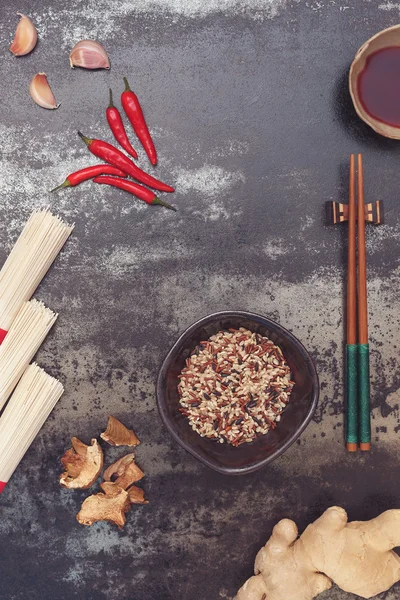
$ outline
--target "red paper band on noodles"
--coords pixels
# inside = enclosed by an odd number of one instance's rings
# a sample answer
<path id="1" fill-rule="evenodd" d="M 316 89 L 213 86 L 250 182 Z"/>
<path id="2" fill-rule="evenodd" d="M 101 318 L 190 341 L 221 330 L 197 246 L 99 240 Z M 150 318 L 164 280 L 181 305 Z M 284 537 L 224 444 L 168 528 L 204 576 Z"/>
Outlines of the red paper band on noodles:
<path id="1" fill-rule="evenodd" d="M 2 493 L 7 483 L 8 482 L 1 482 L 0 480 L 0 494 Z"/>
<path id="2" fill-rule="evenodd" d="M 0 344 L 2 343 L 7 333 L 7 331 L 5 330 L 0 328 Z M 1 494 L 1 489 L 0 492 Z"/>

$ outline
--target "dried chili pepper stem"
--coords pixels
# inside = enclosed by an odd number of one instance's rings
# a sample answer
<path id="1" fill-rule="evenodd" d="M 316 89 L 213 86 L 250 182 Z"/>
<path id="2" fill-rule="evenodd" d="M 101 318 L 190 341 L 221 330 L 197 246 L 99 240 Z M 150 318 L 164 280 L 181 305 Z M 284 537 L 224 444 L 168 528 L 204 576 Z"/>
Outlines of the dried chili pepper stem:
<path id="1" fill-rule="evenodd" d="M 69 187 L 73 187 L 87 180 L 103 174 L 113 175 L 121 177 L 127 177 L 126 173 L 120 169 L 106 164 L 96 165 L 87 167 L 70 174 L 66 178 L 63 183 L 54 188 L 49 192 L 53 192 L 60 189 Z"/>
<path id="2" fill-rule="evenodd" d="M 175 192 L 174 188 L 158 180 L 142 170 L 130 159 L 119 150 L 110 144 L 101 140 L 88 138 L 78 131 L 79 135 L 94 155 L 114 166 L 122 170 L 136 180 L 156 190 L 167 192 Z"/>
<path id="3" fill-rule="evenodd" d="M 124 77 L 125 89 L 121 96 L 121 102 L 126 114 L 128 117 L 136 134 L 145 150 L 152 165 L 156 165 L 157 161 L 157 153 L 150 133 L 138 98 L 134 92 L 130 88 L 126 77 Z"/>
<path id="4" fill-rule="evenodd" d="M 117 177 L 103 176 L 98 176 L 92 180 L 96 183 L 110 185 L 129 192 L 150 205 L 159 205 L 174 211 L 177 209 L 165 202 L 156 196 L 154 192 L 132 181 L 121 179 Z"/>
<path id="5" fill-rule="evenodd" d="M 121 146 L 125 151 L 136 159 L 138 157 L 137 153 L 130 143 L 119 111 L 113 104 L 112 89 L 111 91 L 111 87 L 109 91 L 110 96 L 110 100 L 109 105 L 106 111 L 106 115 L 107 121 L 112 132 L 115 138 Z"/>

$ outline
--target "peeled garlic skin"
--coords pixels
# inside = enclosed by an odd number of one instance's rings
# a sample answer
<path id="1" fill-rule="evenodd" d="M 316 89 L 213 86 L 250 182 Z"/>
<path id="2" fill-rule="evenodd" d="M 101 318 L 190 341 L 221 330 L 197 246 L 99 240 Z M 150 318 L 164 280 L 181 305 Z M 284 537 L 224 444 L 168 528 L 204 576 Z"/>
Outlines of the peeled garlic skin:
<path id="1" fill-rule="evenodd" d="M 46 73 L 39 73 L 34 76 L 31 82 L 29 90 L 30 90 L 30 94 L 34 101 L 40 106 L 47 109 L 56 109 L 59 105 L 56 104 L 55 98 L 47 81 Z"/>
<path id="2" fill-rule="evenodd" d="M 82 40 L 75 45 L 71 52 L 69 57 L 71 68 L 78 67 L 89 69 L 110 69 L 110 64 L 108 56 L 102 45 L 93 40 Z"/>
<path id="3" fill-rule="evenodd" d="M 9 49 L 15 56 L 23 56 L 29 54 L 33 50 L 36 45 L 38 36 L 37 35 L 37 31 L 31 20 L 26 16 L 20 13 L 17 13 L 21 18 L 17 26 L 16 32 L 12 43 Z"/>

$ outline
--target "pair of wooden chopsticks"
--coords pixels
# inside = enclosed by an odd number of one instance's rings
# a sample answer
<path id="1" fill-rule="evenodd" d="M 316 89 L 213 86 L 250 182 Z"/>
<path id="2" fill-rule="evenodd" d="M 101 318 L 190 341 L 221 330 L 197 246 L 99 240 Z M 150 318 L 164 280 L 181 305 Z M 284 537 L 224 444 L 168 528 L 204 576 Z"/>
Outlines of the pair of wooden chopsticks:
<path id="1" fill-rule="evenodd" d="M 371 441 L 369 364 L 367 297 L 365 219 L 363 166 L 361 153 L 357 157 L 357 190 L 358 201 L 356 207 L 356 185 L 355 156 L 351 153 L 350 160 L 350 174 L 348 220 L 348 279 L 347 302 L 347 403 L 346 446 L 348 451 L 353 452 L 357 451 L 358 447 L 363 451 L 370 451 Z M 358 242 L 358 271 L 357 268 L 357 240 Z M 356 237 L 356 231 L 358 227 L 358 241 Z"/>

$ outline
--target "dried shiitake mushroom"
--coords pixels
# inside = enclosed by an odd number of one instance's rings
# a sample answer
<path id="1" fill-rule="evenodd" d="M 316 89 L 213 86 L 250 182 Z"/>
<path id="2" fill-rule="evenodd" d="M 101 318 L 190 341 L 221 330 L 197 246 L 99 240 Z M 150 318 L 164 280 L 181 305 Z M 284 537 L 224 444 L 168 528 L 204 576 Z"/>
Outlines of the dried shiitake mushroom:
<path id="1" fill-rule="evenodd" d="M 145 500 L 144 493 L 144 491 L 140 488 L 134 485 L 132 485 L 127 491 L 131 504 L 147 504 L 150 502 L 147 500 Z"/>
<path id="2" fill-rule="evenodd" d="M 103 475 L 103 479 L 106 481 L 111 481 L 113 476 L 117 476 L 117 477 L 121 476 L 124 472 L 127 466 L 132 463 L 135 459 L 135 453 L 130 453 L 125 455 L 115 462 L 106 468 Z"/>
<path id="3" fill-rule="evenodd" d="M 108 443 L 113 446 L 136 446 L 140 444 L 140 441 L 132 430 L 129 429 L 113 416 L 109 416 L 108 421 L 107 427 L 106 431 L 100 434 L 100 437 Z"/>
<path id="4" fill-rule="evenodd" d="M 136 486 L 132 485 L 124 491 L 128 492 L 129 497 L 132 504 L 145 504 L 150 503 L 144 499 L 144 491 L 140 488 Z M 115 495 L 115 490 L 118 488 L 125 489 L 118 486 L 116 482 L 104 482 L 99 485 L 107 495 Z"/>
<path id="5" fill-rule="evenodd" d="M 139 468 L 135 462 L 135 456 L 132 452 L 131 454 L 127 454 L 108 467 L 104 472 L 103 477 L 104 481 L 112 481 L 112 478 L 117 475 L 117 479 L 114 482 L 125 490 L 134 483 L 143 479 L 144 475 L 143 471 Z"/>
<path id="6" fill-rule="evenodd" d="M 83 503 L 80 511 L 77 516 L 78 522 L 85 525 L 92 525 L 95 521 L 104 520 L 114 522 L 120 529 L 124 526 L 126 519 L 125 515 L 132 504 L 147 504 L 144 495 L 144 491 L 132 484 L 138 481 L 144 477 L 144 472 L 134 463 L 135 455 L 132 453 L 124 456 L 106 469 L 103 476 L 105 480 L 100 485 L 103 493 L 98 493 L 87 498 Z M 115 481 L 110 481 L 114 476 L 118 476 Z"/>
<path id="7" fill-rule="evenodd" d="M 74 436 L 71 441 L 73 447 L 66 451 L 64 455 L 60 460 L 65 470 L 60 477 L 60 482 L 61 486 L 71 489 L 86 489 L 91 487 L 100 474 L 103 464 L 103 452 L 96 439 L 91 439 L 91 444 L 89 447 Z"/>
<path id="8" fill-rule="evenodd" d="M 132 453 L 126 455 L 108 467 L 104 472 L 103 477 L 106 482 L 111 482 L 126 490 L 131 484 L 141 480 L 144 476 L 143 471 L 134 463 L 135 455 Z M 113 476 L 117 476 L 116 480 L 112 482 Z"/>
<path id="9" fill-rule="evenodd" d="M 76 518 L 79 523 L 84 525 L 91 526 L 94 522 L 103 520 L 113 522 L 121 529 L 124 525 L 126 521 L 125 513 L 129 510 L 131 503 L 129 497 L 128 492 L 120 487 L 108 484 L 113 486 L 105 489 L 105 493 L 99 493 L 92 495 L 85 499 Z"/>
<path id="10" fill-rule="evenodd" d="M 122 457 L 104 471 L 104 480 L 101 484 L 102 492 L 92 495 L 85 499 L 76 517 L 79 523 L 90 526 L 95 522 L 103 520 L 115 523 L 119 528 L 123 527 L 126 521 L 126 515 L 132 504 L 147 504 L 144 495 L 144 491 L 132 484 L 144 478 L 144 472 L 135 464 L 135 454 L 132 452 Z M 87 488 L 91 486 L 100 474 L 103 464 L 103 452 L 97 441 L 92 439 L 91 446 L 87 446 L 75 437 L 72 440 L 72 448 L 67 451 L 61 460 L 66 471 L 61 475 L 60 480 L 61 485 L 68 488 Z M 106 430 L 100 437 L 113 446 L 127 445 L 136 447 L 140 442 L 135 434 L 114 417 L 110 416 Z"/>

